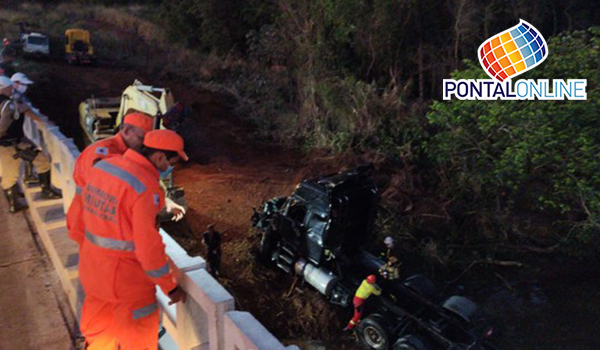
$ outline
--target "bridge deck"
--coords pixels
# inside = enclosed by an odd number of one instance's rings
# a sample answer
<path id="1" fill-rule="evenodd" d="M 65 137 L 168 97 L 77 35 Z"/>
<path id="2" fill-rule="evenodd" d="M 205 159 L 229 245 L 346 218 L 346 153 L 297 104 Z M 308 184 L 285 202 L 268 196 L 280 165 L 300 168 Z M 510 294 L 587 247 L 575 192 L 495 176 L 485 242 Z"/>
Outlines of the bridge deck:
<path id="1" fill-rule="evenodd" d="M 75 333 L 71 314 L 58 276 L 39 241 L 35 237 L 28 223 L 27 213 L 8 214 L 8 202 L 4 195 L 0 194 L 0 294 L 0 349 L 28 350 L 47 349 L 68 350 L 73 349 L 71 334 Z"/>

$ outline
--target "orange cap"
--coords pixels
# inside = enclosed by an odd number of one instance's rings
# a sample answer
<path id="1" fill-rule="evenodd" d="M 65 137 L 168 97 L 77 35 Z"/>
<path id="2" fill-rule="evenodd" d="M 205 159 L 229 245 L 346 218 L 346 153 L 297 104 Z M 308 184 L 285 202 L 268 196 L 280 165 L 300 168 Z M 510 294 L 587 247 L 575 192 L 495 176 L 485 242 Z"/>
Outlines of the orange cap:
<path id="1" fill-rule="evenodd" d="M 147 132 L 151 131 L 153 128 L 153 118 L 143 113 L 139 112 L 136 112 L 128 114 L 124 117 L 124 124 L 132 125 L 140 128 Z"/>
<path id="2" fill-rule="evenodd" d="M 163 130 L 153 130 L 147 133 L 144 138 L 144 146 L 160 150 L 173 151 L 177 152 L 180 157 L 185 161 L 189 159 L 184 150 L 184 142 L 182 138 L 175 132 L 171 130 L 161 129 Z"/>

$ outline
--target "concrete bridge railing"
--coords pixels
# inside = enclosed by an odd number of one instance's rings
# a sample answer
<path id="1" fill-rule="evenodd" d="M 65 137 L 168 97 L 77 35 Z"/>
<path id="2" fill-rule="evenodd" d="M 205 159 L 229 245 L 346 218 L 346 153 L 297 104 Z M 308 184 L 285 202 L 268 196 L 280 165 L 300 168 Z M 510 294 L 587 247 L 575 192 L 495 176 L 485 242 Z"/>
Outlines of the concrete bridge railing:
<path id="1" fill-rule="evenodd" d="M 187 293 L 187 302 L 168 306 L 168 298 L 158 289 L 157 296 L 161 311 L 161 322 L 167 333 L 160 339 L 160 349 L 199 350 L 267 350 L 300 349 L 296 346 L 285 346 L 249 313 L 235 310 L 235 299 L 205 269 L 205 261 L 200 257 L 191 257 L 165 231 L 160 231 L 177 278 Z M 75 186 L 72 176 L 75 162 L 80 152 L 72 140 L 61 133 L 58 127 L 37 122 L 27 116 L 25 123 L 25 135 L 51 157 L 52 165 L 52 177 L 53 185 L 62 190 L 63 198 L 56 200 L 42 200 L 39 195 L 40 191 L 39 187 L 29 187 L 21 183 L 27 201 L 30 207 L 30 213 L 37 230 L 59 276 L 74 313 L 79 316 L 84 296 L 78 277 L 78 246 L 68 238 L 65 215 L 75 193 Z M 49 120 L 35 108 L 26 114 L 34 113 L 45 121 Z"/>

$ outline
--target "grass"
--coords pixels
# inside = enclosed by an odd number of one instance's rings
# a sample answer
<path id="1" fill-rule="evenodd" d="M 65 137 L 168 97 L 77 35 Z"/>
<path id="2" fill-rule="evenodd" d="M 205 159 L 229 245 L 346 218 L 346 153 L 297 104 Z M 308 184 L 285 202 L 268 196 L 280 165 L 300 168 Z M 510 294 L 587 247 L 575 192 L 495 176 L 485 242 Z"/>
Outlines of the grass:
<path id="1" fill-rule="evenodd" d="M 232 90 L 206 83 L 222 70 L 239 63 L 213 55 L 202 55 L 170 40 L 162 27 L 154 22 L 158 15 L 157 10 L 143 5 L 120 6 L 110 7 L 98 5 L 61 4 L 52 8 L 36 3 L 23 3 L 12 8 L 0 10 L 0 31 L 3 36 L 16 40 L 20 31 L 17 22 L 24 21 L 29 24 L 28 28 L 33 31 L 39 31 L 48 35 L 51 39 L 52 50 L 56 59 L 60 58 L 64 49 L 62 46 L 64 31 L 69 28 L 80 28 L 89 30 L 94 51 L 101 61 L 111 64 L 145 70 L 153 74 L 174 76 L 185 79 L 197 86 L 208 88 L 218 88 L 223 92 Z"/>

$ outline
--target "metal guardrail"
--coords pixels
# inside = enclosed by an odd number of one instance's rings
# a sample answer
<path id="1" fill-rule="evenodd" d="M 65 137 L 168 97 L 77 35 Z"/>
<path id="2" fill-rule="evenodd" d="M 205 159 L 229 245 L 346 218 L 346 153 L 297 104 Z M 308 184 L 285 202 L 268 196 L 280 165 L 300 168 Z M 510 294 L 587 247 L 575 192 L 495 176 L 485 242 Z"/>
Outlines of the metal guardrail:
<path id="1" fill-rule="evenodd" d="M 205 269 L 205 261 L 200 257 L 191 257 L 165 232 L 161 229 L 161 234 L 177 280 L 182 285 L 188 297 L 186 302 L 168 306 L 169 299 L 157 287 L 157 297 L 161 311 L 161 323 L 167 332 L 160 340 L 160 349 L 200 350 L 300 350 L 296 345 L 285 346 L 249 313 L 235 310 L 235 302 L 233 296 L 214 279 Z M 62 189 L 63 199 L 44 201 L 39 198 L 39 188 L 30 188 L 22 184 L 36 228 L 60 278 L 74 313 L 80 315 L 84 294 L 78 279 L 78 246 L 68 238 L 65 218 L 65 214 L 75 194 L 75 184 L 72 177 L 75 162 L 80 153 L 73 140 L 62 134 L 57 126 L 45 125 L 27 117 L 24 125 L 25 135 L 51 158 L 53 186 Z M 48 121 L 49 119 L 33 107 L 28 113 L 35 113 L 41 120 Z"/>

